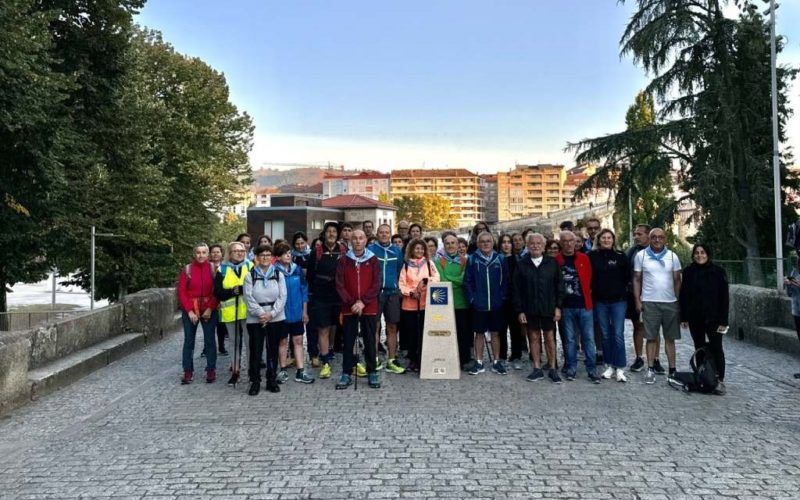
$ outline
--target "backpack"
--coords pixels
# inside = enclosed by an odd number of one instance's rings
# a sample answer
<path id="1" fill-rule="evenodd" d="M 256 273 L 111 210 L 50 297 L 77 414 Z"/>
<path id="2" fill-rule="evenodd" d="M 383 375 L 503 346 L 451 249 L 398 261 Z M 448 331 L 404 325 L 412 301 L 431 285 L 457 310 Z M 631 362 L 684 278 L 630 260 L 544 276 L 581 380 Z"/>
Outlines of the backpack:
<path id="1" fill-rule="evenodd" d="M 439 258 L 439 262 L 443 270 L 446 267 L 447 261 L 445 257 L 444 256 L 440 256 Z M 466 265 L 467 261 L 466 257 L 462 255 L 461 257 L 460 255 L 460 264 L 462 271 Z"/>
<path id="2" fill-rule="evenodd" d="M 718 383 L 716 366 L 710 353 L 707 348 L 703 347 L 695 351 L 690 360 L 690 365 L 693 372 L 677 372 L 668 379 L 668 383 L 673 387 L 688 392 L 712 393 L 717 387 Z"/>
<path id="3" fill-rule="evenodd" d="M 315 259 L 318 263 L 323 255 L 324 247 L 324 241 L 318 245 L 315 244 Z M 339 254 L 338 259 L 347 254 L 347 248 L 342 242 L 337 242 L 339 250 Z"/>
<path id="4" fill-rule="evenodd" d="M 258 276 L 256 272 L 255 266 L 253 266 L 250 271 L 252 281 L 254 287 L 257 280 L 263 280 L 263 278 Z M 278 272 L 275 268 L 270 276 L 267 281 L 273 280 L 279 282 Z"/>

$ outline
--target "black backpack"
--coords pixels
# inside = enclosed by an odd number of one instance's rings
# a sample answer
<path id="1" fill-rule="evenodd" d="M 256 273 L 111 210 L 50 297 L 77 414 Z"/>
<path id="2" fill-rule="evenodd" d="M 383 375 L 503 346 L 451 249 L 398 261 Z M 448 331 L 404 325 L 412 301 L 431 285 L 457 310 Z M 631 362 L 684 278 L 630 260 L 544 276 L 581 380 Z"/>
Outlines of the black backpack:
<path id="1" fill-rule="evenodd" d="M 693 372 L 677 372 L 670 377 L 668 381 L 671 386 L 684 391 L 689 392 L 712 393 L 717 387 L 718 383 L 716 367 L 714 363 L 713 358 L 707 348 L 703 347 L 695 351 L 690 360 L 690 365 Z"/>

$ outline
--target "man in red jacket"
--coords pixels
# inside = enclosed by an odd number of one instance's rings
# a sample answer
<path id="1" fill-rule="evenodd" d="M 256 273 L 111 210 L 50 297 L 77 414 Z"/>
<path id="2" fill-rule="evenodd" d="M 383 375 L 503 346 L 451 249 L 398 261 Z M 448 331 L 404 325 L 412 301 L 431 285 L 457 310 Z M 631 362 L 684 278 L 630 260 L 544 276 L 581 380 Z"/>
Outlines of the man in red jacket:
<path id="1" fill-rule="evenodd" d="M 561 268 L 566 293 L 562 303 L 562 315 L 567 347 L 566 372 L 566 379 L 570 381 L 575 379 L 577 368 L 577 349 L 576 336 L 580 335 L 585 357 L 585 363 L 588 376 L 592 382 L 599 384 L 601 380 L 596 371 L 596 351 L 594 339 L 593 307 L 591 292 L 592 270 L 590 261 L 587 255 L 581 252 L 576 252 L 576 245 L 580 243 L 572 231 L 562 231 L 560 235 L 561 253 L 555 257 Z"/>
<path id="2" fill-rule="evenodd" d="M 344 329 L 343 370 L 335 389 L 346 389 L 352 382 L 351 374 L 355 365 L 353 349 L 359 329 L 364 343 L 369 386 L 373 388 L 380 388 L 380 379 L 376 367 L 376 352 L 375 337 L 378 308 L 378 298 L 380 291 L 380 267 L 377 257 L 366 247 L 367 237 L 363 231 L 357 230 L 352 233 L 351 241 L 352 247 L 343 258 L 339 259 L 336 270 L 336 290 L 342 302 L 342 310 Z"/>

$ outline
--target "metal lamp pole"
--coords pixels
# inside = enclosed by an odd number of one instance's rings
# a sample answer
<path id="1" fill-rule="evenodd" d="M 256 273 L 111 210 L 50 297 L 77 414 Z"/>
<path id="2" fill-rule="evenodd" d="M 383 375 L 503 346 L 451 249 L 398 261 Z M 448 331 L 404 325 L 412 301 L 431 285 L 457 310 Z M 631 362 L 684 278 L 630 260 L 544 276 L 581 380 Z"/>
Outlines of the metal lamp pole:
<path id="1" fill-rule="evenodd" d="M 118 235 L 111 233 L 96 233 L 96 226 L 91 226 L 91 248 L 90 255 L 91 253 L 90 272 L 90 310 L 94 310 L 95 294 L 95 265 L 96 249 L 95 241 L 96 237 L 108 237 L 112 238 L 117 237 L 121 237 L 124 235 Z"/>
<path id="2" fill-rule="evenodd" d="M 781 207 L 779 143 L 777 85 L 776 50 L 776 7 L 775 0 L 770 0 L 770 45 L 771 67 L 771 90 L 772 112 L 773 152 L 773 177 L 774 199 L 775 235 L 776 263 L 776 281 L 778 290 L 782 289 L 784 276 L 781 216 Z"/>

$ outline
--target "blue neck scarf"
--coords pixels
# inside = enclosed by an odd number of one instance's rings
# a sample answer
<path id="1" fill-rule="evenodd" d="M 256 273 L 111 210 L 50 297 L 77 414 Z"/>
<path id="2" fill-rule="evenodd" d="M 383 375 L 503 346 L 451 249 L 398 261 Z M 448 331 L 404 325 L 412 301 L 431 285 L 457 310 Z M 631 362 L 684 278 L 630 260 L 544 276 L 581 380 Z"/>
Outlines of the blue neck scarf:
<path id="1" fill-rule="evenodd" d="M 665 246 L 660 253 L 656 253 L 653 251 L 651 246 L 648 246 L 645 251 L 647 256 L 652 259 L 657 261 L 662 267 L 665 267 L 664 257 L 665 257 L 667 253 L 667 249 Z"/>
<path id="2" fill-rule="evenodd" d="M 266 288 L 268 280 L 274 275 L 276 267 L 275 265 L 270 265 L 265 272 L 263 271 L 260 266 L 254 266 L 254 270 L 256 277 L 261 279 L 262 283 L 262 286 Z"/>

